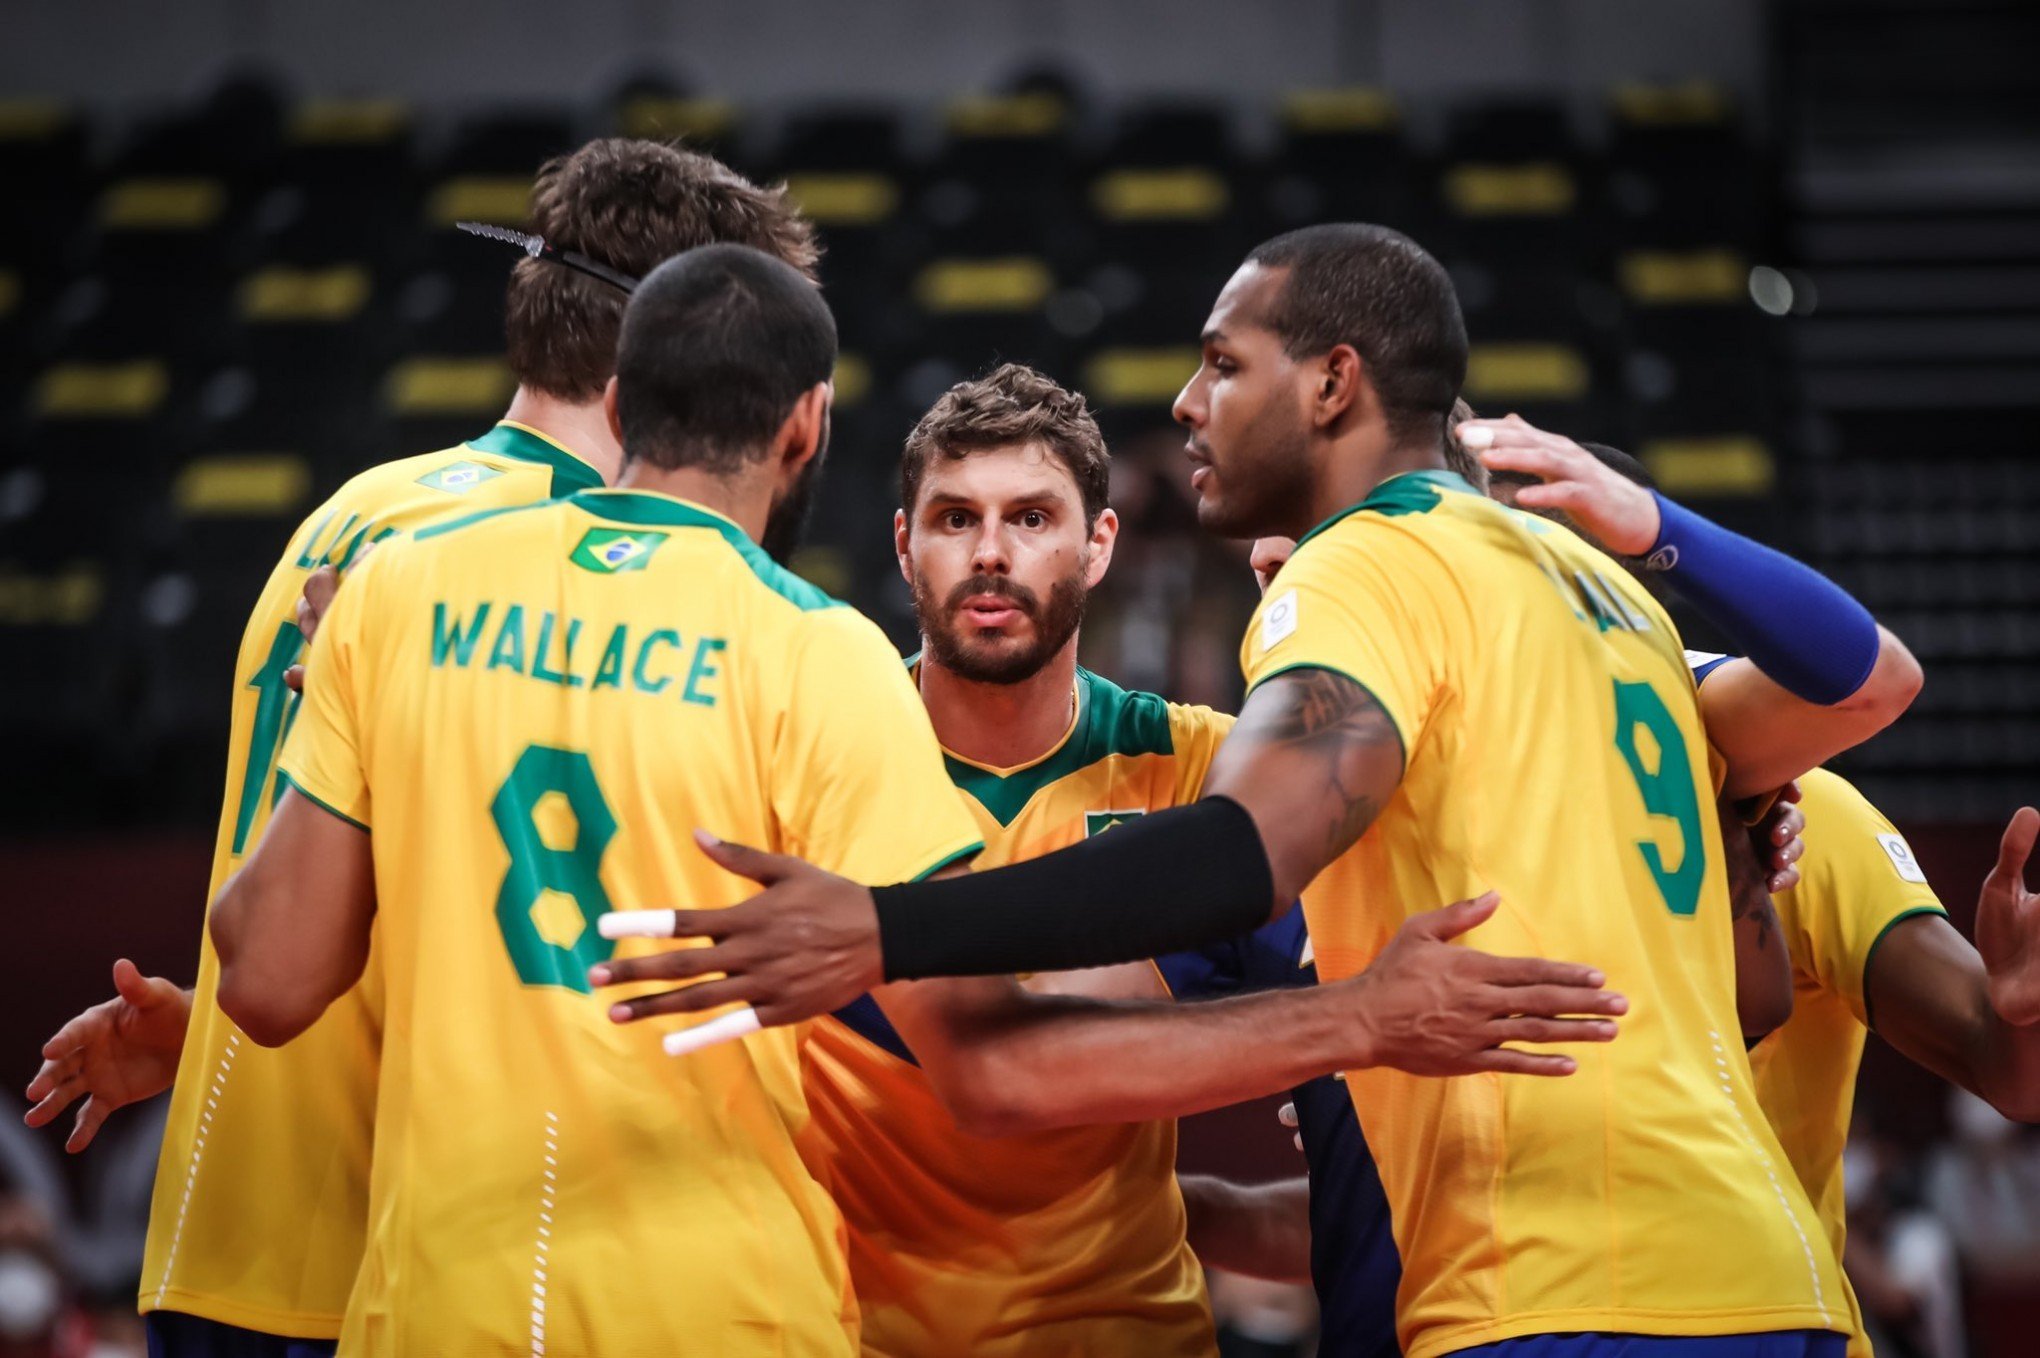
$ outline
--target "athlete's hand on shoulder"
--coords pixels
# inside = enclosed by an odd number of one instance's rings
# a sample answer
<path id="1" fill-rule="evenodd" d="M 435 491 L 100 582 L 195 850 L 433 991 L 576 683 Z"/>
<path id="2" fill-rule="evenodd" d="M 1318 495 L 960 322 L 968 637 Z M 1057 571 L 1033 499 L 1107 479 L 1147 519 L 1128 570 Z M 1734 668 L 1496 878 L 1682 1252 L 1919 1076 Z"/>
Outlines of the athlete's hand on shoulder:
<path id="1" fill-rule="evenodd" d="M 114 1109 L 161 1093 L 173 1083 L 190 1015 L 191 994 L 161 977 L 144 977 L 130 961 L 121 958 L 112 968 L 117 997 L 98 1003 L 64 1024 L 42 1049 L 43 1065 L 26 1089 L 26 1097 L 37 1102 L 23 1118 L 30 1127 L 44 1127 L 81 1096 L 85 1099 L 65 1148 L 72 1153 L 82 1152 Z"/>
<path id="2" fill-rule="evenodd" d="M 1804 812 L 1799 805 L 1803 793 L 1795 779 L 1780 789 L 1770 807 L 1749 829 L 1750 842 L 1766 874 L 1766 887 L 1770 894 L 1776 894 L 1798 884 L 1801 877 L 1796 865 L 1805 852 L 1803 836 L 1807 823 Z"/>
<path id="3" fill-rule="evenodd" d="M 308 648 L 339 587 L 339 574 L 332 564 L 323 564 L 306 578 L 296 609 L 297 624 Z M 284 676 L 285 685 L 298 692 L 303 690 L 304 665 L 300 663 L 288 667 Z M 357 559 L 363 558 L 375 548 L 372 543 Z"/>
<path id="4" fill-rule="evenodd" d="M 1626 1013 L 1626 998 L 1603 989 L 1605 976 L 1589 966 L 1531 958 L 1501 958 L 1449 942 L 1492 917 L 1500 898 L 1492 892 L 1408 919 L 1374 962 L 1358 976 L 1336 983 L 1367 1033 L 1368 1065 L 1388 1066 L 1422 1076 L 1447 1076 L 1489 1071 L 1553 1076 L 1571 1074 L 1577 1066 L 1570 1056 L 1511 1048 L 1506 1043 L 1610 1042 L 1617 1026 L 1606 1017 Z"/>
<path id="5" fill-rule="evenodd" d="M 765 1027 L 791 1023 L 836 1010 L 884 982 L 877 912 L 869 889 L 796 859 L 718 840 L 699 830 L 695 835 L 704 852 L 722 868 L 766 887 L 762 893 L 724 909 L 616 912 L 602 918 L 604 937 L 645 936 L 707 939 L 711 945 L 598 964 L 589 971 L 595 986 L 686 980 L 681 988 L 617 1002 L 610 1012 L 615 1021 L 628 1022 L 663 1014 L 698 1012 L 737 1003 L 750 1004 Z"/>
<path id="6" fill-rule="evenodd" d="M 2024 878 L 2026 864 L 2040 831 L 2040 812 L 2029 806 L 2016 811 L 2002 838 L 1999 859 L 1985 880 L 1979 895 L 1975 941 L 1987 972 L 1989 998 L 1994 1009 L 2007 1023 L 2024 1026 L 2040 1022 L 2040 894 L 2027 889 Z"/>
<path id="7" fill-rule="evenodd" d="M 1609 468 L 1573 440 L 1537 429 L 1513 414 L 1501 419 L 1475 419 L 1455 426 L 1460 442 L 1494 472 L 1519 472 L 1541 478 L 1541 484 L 1524 486 L 1517 492 L 1516 503 L 1524 508 L 1561 510 L 1612 551 L 1640 557 L 1653 549 L 1661 529 L 1661 516 L 1652 493 Z"/>

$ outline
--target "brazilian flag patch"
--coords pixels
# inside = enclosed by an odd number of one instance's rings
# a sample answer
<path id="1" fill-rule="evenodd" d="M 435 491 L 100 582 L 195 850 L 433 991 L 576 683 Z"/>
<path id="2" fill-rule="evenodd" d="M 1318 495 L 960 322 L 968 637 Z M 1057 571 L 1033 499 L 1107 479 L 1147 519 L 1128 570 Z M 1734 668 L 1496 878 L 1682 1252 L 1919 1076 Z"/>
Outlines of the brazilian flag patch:
<path id="1" fill-rule="evenodd" d="M 570 555 L 570 561 L 586 570 L 600 574 L 610 574 L 644 569 L 655 551 L 669 537 L 667 533 L 613 529 L 591 529 L 582 538 Z"/>
<path id="2" fill-rule="evenodd" d="M 485 482 L 505 474 L 500 471 L 472 461 L 462 460 L 447 465 L 417 479 L 417 484 L 451 494 L 464 494 Z"/>
<path id="3" fill-rule="evenodd" d="M 1090 812 L 1086 814 L 1086 838 L 1093 837 L 1119 825 L 1139 817 L 1144 813 L 1139 810 L 1111 811 Z"/>

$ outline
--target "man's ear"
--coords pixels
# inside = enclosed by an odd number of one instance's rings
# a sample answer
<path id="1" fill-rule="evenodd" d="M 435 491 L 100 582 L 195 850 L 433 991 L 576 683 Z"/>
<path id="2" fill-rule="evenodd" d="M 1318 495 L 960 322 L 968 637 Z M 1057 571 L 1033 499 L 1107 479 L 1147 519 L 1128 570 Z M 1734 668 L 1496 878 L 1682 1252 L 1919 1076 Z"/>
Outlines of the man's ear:
<path id="1" fill-rule="evenodd" d="M 832 384 L 825 380 L 801 394 L 783 424 L 776 442 L 776 450 L 784 472 L 795 475 L 820 452 L 827 425 L 833 392 Z"/>
<path id="2" fill-rule="evenodd" d="M 1371 392 L 1365 363 L 1353 346 L 1346 344 L 1334 345 L 1318 362 L 1312 399 L 1312 427 L 1323 429 L 1338 423 L 1351 412 L 1364 410 L 1369 403 Z"/>
<path id="3" fill-rule="evenodd" d="M 1088 543 L 1089 557 L 1086 572 L 1086 588 L 1096 588 L 1106 575 L 1112 559 L 1120 524 L 1116 511 L 1108 507 L 1101 512 L 1091 531 Z"/>
<path id="4" fill-rule="evenodd" d="M 910 527 L 905 509 L 896 510 L 893 526 L 897 562 L 903 578 L 911 586 L 913 579 L 910 552 Z"/>
<path id="5" fill-rule="evenodd" d="M 612 375 L 605 386 L 602 399 L 604 411 L 611 433 L 621 448 L 623 440 L 617 398 L 618 385 L 616 377 Z"/>

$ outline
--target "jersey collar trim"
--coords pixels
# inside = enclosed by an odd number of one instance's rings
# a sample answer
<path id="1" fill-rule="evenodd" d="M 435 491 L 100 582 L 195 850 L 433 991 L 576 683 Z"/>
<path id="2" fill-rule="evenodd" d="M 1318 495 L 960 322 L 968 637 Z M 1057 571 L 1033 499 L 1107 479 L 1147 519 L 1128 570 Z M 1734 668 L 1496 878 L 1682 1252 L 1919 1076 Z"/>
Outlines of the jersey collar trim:
<path id="1" fill-rule="evenodd" d="M 554 498 L 603 486 L 603 478 L 593 466 L 561 444 L 533 428 L 517 422 L 505 420 L 498 422 L 486 435 L 466 441 L 471 449 L 547 466 L 552 470 L 551 494 Z"/>
<path id="2" fill-rule="evenodd" d="M 1002 827 L 1009 827 L 1037 794 L 1047 786 L 1113 756 L 1173 755 L 1174 746 L 1166 702 L 1153 695 L 1126 691 L 1080 666 L 1077 677 L 1079 710 L 1071 729 L 1056 749 L 1034 762 L 1003 773 L 976 765 L 944 751 L 945 766 L 954 785 L 977 801 Z"/>
<path id="3" fill-rule="evenodd" d="M 804 611 L 843 607 L 842 603 L 776 562 L 731 518 L 695 503 L 657 491 L 599 487 L 575 493 L 570 500 L 576 507 L 598 518 L 642 526 L 709 528 L 720 534 L 768 588 Z"/>
<path id="4" fill-rule="evenodd" d="M 1335 513 L 1314 527 L 1297 540 L 1297 547 L 1320 535 L 1352 514 L 1369 510 L 1391 513 L 1406 513 L 1435 503 L 1437 489 L 1479 494 L 1472 485 L 1456 473 L 1441 469 L 1427 469 L 1395 475 L 1380 483 L 1361 501 Z M 1430 498 L 1420 506 L 1414 501 L 1424 495 Z"/>

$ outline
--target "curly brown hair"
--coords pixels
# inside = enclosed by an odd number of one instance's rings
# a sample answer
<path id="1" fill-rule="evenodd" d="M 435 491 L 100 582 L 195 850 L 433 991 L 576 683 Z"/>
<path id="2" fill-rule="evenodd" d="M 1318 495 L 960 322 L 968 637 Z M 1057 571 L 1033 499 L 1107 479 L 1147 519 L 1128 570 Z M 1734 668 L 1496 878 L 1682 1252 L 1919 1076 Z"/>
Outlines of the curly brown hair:
<path id="1" fill-rule="evenodd" d="M 813 229 L 780 186 L 760 187 L 706 154 L 657 141 L 603 137 L 545 163 L 539 170 L 530 199 L 530 228 L 561 249 L 575 251 L 633 276 L 644 277 L 665 259 L 706 243 L 735 243 L 751 246 L 779 259 L 813 279 L 820 252 Z M 525 258 L 513 270 L 505 306 L 509 365 L 522 385 L 562 400 L 585 403 L 598 397 L 613 372 L 625 297 L 610 285 L 544 261 Z"/>
<path id="2" fill-rule="evenodd" d="M 1101 431 L 1084 397 L 1028 366 L 1007 362 L 983 377 L 955 384 L 925 413 L 907 437 L 900 465 L 901 506 L 911 514 L 927 467 L 938 456 L 958 461 L 974 452 L 1032 444 L 1042 445 L 1069 470 L 1078 488 L 1088 526 L 1093 526 L 1109 501 L 1109 456 Z"/>

